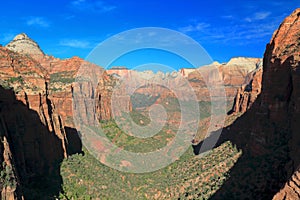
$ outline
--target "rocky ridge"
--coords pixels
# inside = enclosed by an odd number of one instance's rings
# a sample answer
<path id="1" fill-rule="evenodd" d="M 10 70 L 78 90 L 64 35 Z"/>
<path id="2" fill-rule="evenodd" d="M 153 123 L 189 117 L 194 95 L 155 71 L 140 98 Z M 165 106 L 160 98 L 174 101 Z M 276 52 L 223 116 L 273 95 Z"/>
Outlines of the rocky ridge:
<path id="1" fill-rule="evenodd" d="M 243 57 L 239 58 L 232 58 L 228 63 L 222 64 L 215 63 L 208 66 L 201 67 L 196 70 L 188 74 L 188 79 L 193 88 L 194 88 L 199 100 L 205 100 L 207 101 L 210 96 L 210 92 L 207 88 L 206 80 L 210 84 L 218 86 L 223 86 L 225 90 L 226 94 L 226 98 L 230 101 L 232 101 L 236 94 L 238 89 L 243 85 L 249 84 L 252 75 L 261 65 L 262 61 L 258 58 L 246 58 Z"/>

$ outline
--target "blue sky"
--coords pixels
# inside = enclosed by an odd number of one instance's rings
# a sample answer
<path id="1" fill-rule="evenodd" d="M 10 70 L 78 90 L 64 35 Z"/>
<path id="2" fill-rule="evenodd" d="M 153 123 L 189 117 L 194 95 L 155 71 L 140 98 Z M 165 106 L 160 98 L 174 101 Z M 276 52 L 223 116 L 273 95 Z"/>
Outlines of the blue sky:
<path id="1" fill-rule="evenodd" d="M 189 36 L 201 44 L 213 59 L 222 62 L 226 62 L 232 57 L 240 56 L 255 57 L 262 57 L 266 45 L 269 41 L 275 29 L 277 29 L 281 21 L 295 9 L 300 6 L 300 1 L 287 1 L 279 0 L 271 1 L 245 0 L 241 1 L 231 0 L 213 0 L 209 1 L 191 0 L 153 0 L 149 1 L 105 0 L 68 0 L 36 1 L 31 0 L 21 1 L 11 0 L 1 2 L 0 35 L 0 44 L 4 45 L 17 34 L 24 32 L 37 42 L 46 54 L 61 58 L 68 58 L 76 55 L 84 59 L 96 45 L 113 35 L 130 29 L 142 27 L 161 27 L 179 31 Z"/>

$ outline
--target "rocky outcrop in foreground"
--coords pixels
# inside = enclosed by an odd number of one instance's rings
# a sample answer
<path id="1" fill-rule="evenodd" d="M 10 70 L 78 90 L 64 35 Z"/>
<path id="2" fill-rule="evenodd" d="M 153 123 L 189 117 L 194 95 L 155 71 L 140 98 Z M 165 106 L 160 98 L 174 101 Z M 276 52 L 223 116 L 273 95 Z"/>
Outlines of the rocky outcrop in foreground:
<path id="1" fill-rule="evenodd" d="M 273 200 L 293 200 L 300 199 L 300 169 L 298 169 L 291 177 L 281 190 L 273 197 Z"/>

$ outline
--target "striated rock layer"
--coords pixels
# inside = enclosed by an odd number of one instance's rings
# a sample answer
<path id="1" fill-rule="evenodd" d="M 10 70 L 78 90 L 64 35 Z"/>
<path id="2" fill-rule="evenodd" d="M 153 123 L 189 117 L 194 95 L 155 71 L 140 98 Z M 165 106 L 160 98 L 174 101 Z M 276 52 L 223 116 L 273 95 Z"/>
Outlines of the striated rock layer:
<path id="1" fill-rule="evenodd" d="M 13 91 L 0 87 L 0 136 L 1 140 L 0 147 L 0 159 L 3 169 L 0 170 L 5 173 L 5 178 L 1 180 L 2 199 L 21 199 L 22 196 L 28 197 L 29 194 L 22 189 L 27 188 L 28 184 L 33 184 L 37 181 L 41 180 L 41 177 L 46 177 L 51 174 L 59 175 L 58 168 L 54 167 L 64 159 L 65 149 L 63 149 L 65 140 L 63 140 L 59 134 L 57 124 L 57 116 L 53 110 L 48 115 L 42 111 L 39 113 L 31 109 L 21 101 L 17 99 Z M 42 121 L 40 117 L 41 114 L 48 116 L 51 124 L 47 124 L 47 121 Z M 40 109 L 42 110 L 45 105 L 41 105 Z M 58 187 L 56 193 L 61 189 Z M 52 130 L 49 130 L 50 126 Z"/>
<path id="2" fill-rule="evenodd" d="M 48 72 L 33 58 L 13 52 L 1 46 L 0 51 L 0 66 L 1 70 L 0 77 L 0 117 L 1 141 L 4 141 L 1 155 L 3 155 L 2 162 L 2 166 L 8 166 L 9 176 L 11 176 L 11 183 L 2 188 L 2 193 L 4 200 L 14 194 L 20 198 L 19 186 L 34 181 L 36 177 L 45 176 L 52 173 L 59 174 L 55 166 L 72 151 L 74 153 L 74 147 L 70 139 L 71 137 L 74 141 L 74 136 L 70 137 L 66 131 L 64 123 L 61 117 L 57 112 L 54 104 L 49 95 L 49 82 L 50 78 Z M 81 152 L 81 147 L 77 145 L 77 152 Z"/>
<path id="3" fill-rule="evenodd" d="M 194 71 L 189 73 L 187 78 L 194 89 L 197 96 L 199 100 L 206 101 L 210 101 L 210 92 L 207 84 L 216 85 L 222 85 L 225 90 L 227 99 L 231 101 L 236 95 L 239 88 L 243 85 L 249 84 L 250 79 L 249 79 L 252 75 L 261 65 L 261 59 L 257 58 L 246 58 L 240 57 L 242 58 L 232 58 L 229 62 L 225 64 L 220 64 L 216 63 L 208 66 L 201 67 Z"/>
<path id="4" fill-rule="evenodd" d="M 249 84 L 245 85 L 238 89 L 236 97 L 235 96 L 233 107 L 231 111 L 233 113 L 242 113 L 246 112 L 250 108 L 257 98 L 260 93 L 261 93 L 262 81 L 262 68 L 259 68 L 252 73 L 246 78 L 250 80 Z"/>

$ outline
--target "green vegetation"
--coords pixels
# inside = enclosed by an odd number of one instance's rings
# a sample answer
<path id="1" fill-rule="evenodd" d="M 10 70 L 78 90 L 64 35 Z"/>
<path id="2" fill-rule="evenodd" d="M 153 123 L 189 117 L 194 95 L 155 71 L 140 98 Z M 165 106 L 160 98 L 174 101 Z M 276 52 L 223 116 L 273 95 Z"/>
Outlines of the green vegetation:
<path id="1" fill-rule="evenodd" d="M 141 93 L 136 93 L 132 94 L 130 98 L 131 98 L 131 100 L 133 108 L 147 107 L 152 105 L 160 96 L 153 96 L 149 94 L 150 95 L 146 95 Z"/>
<path id="2" fill-rule="evenodd" d="M 210 151 L 204 156 L 195 156 L 191 146 L 184 154 L 181 158 L 165 168 L 150 173 L 136 174 L 121 172 L 108 167 L 102 164 L 91 155 L 84 149 L 85 155 L 74 155 L 64 160 L 61 166 L 61 173 L 63 180 L 63 191 L 60 195 L 60 199 L 156 199 L 207 199 L 213 195 L 222 185 L 229 176 L 229 171 L 242 154 L 230 142 L 226 142 L 217 148 Z M 135 152 L 149 152 L 164 147 L 167 143 L 172 141 L 178 129 L 178 124 L 170 121 L 170 119 L 177 119 L 172 121 L 178 121 L 180 108 L 178 100 L 175 98 L 170 97 L 163 99 L 156 99 L 155 101 L 164 106 L 168 115 L 168 122 L 159 133 L 152 137 L 143 139 L 131 136 L 120 129 L 115 121 L 101 121 L 101 127 L 108 139 L 116 145 L 128 151 Z M 141 126 L 146 125 L 150 123 L 149 114 L 147 109 L 134 109 L 130 115 L 132 121 Z M 206 120 L 210 115 L 211 102 L 199 102 L 201 113 L 202 128 L 207 128 Z"/>
<path id="3" fill-rule="evenodd" d="M 19 77 L 12 77 L 6 81 L 8 81 L 8 83 L 13 83 L 18 82 L 22 84 L 24 83 L 24 80 L 22 76 L 17 76 Z"/>
<path id="4" fill-rule="evenodd" d="M 0 182 L 3 188 L 8 187 L 15 188 L 17 183 L 16 184 L 16 180 L 15 180 L 13 171 L 12 167 L 8 165 L 4 162 L 2 162 L 2 168 L 0 172 Z"/>
<path id="5" fill-rule="evenodd" d="M 114 121 L 103 121 L 101 124 L 103 130 L 107 137 L 108 138 L 115 144 L 125 149 L 126 150 L 134 152 L 147 152 L 156 150 L 161 148 L 165 146 L 168 142 L 168 141 L 172 140 L 175 135 L 176 131 L 176 129 L 169 126 L 168 125 L 164 127 L 161 131 L 154 136 L 149 138 L 144 139 L 131 136 L 122 131 Z M 139 118 L 140 118 L 140 116 L 136 111 L 133 116 Z M 139 121 L 134 118 L 133 121 Z M 145 117 L 141 118 L 147 121 L 144 119 Z"/>
<path id="6" fill-rule="evenodd" d="M 84 149 L 85 155 L 74 155 L 64 160 L 61 166 L 61 173 L 63 180 L 63 191 L 60 195 L 60 199 L 94 199 L 98 198 L 103 199 L 191 199 L 208 199 L 222 184 L 228 178 L 228 170 L 234 165 L 241 153 L 228 142 L 211 151 L 205 156 L 201 157 L 193 155 L 192 148 L 189 148 L 187 152 L 179 160 L 164 168 L 151 173 L 135 174 L 120 172 L 103 165 L 92 156 Z"/>
<path id="7" fill-rule="evenodd" d="M 54 92 L 62 91 L 63 89 L 62 88 L 50 87 L 50 90 Z"/>
<path id="8" fill-rule="evenodd" d="M 18 83 L 21 85 L 24 85 L 24 80 L 22 76 L 17 76 L 19 77 L 12 77 L 8 79 L 0 80 L 0 84 L 3 88 L 8 89 L 9 89 L 13 88 L 13 84 Z M 15 89 L 16 92 L 20 89 L 16 88 Z"/>
<path id="9" fill-rule="evenodd" d="M 74 71 L 62 71 L 64 72 L 59 72 L 51 74 L 50 77 L 50 83 L 54 83 L 58 82 L 65 83 L 71 83 L 75 81 L 74 75 Z"/>

